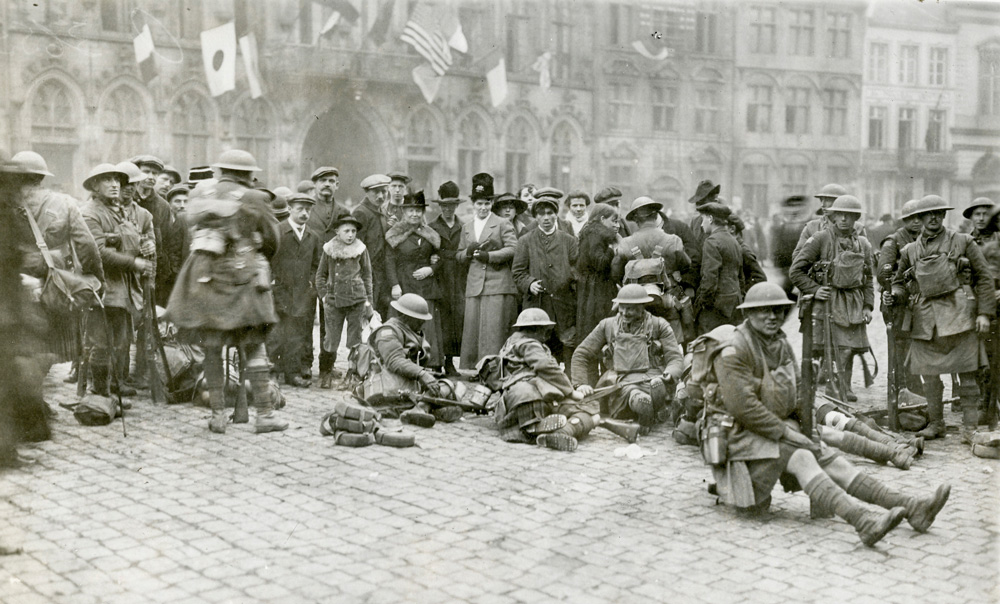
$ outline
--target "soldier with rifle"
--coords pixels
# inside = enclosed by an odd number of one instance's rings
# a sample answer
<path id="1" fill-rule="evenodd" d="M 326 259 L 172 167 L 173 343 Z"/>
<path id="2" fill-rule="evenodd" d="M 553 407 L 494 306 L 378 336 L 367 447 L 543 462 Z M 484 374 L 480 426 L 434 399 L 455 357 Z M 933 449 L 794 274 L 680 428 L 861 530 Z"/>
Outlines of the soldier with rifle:
<path id="1" fill-rule="evenodd" d="M 753 286 L 740 306 L 746 317 L 714 358 L 713 372 L 717 387 L 715 395 L 706 401 L 708 415 L 715 416 L 723 430 L 714 446 L 722 453 L 711 460 L 717 493 L 722 502 L 752 513 L 764 513 L 770 506 L 772 489 L 779 480 L 786 491 L 804 490 L 809 495 L 813 517 L 839 516 L 853 526 L 863 544 L 873 546 L 905 518 L 918 533 L 927 531 L 949 497 L 950 487 L 944 484 L 927 496 L 907 495 L 864 473 L 825 445 L 817 442 L 813 433 L 804 433 L 800 426 L 796 396 L 798 378 L 795 355 L 782 330 L 782 326 L 793 304 L 776 284 L 764 282 Z M 863 503 L 875 504 L 886 510 L 873 509 Z"/>
<path id="2" fill-rule="evenodd" d="M 982 337 L 988 358 L 988 366 L 980 370 L 978 378 L 982 395 L 978 424 L 995 428 L 998 419 L 996 410 L 998 378 L 993 377 L 1000 375 L 1000 338 L 998 338 L 998 325 L 996 319 L 991 319 L 990 331 Z M 963 212 L 963 216 L 973 222 L 972 237 L 983 250 L 985 255 L 987 249 L 991 250 L 990 255 L 994 255 L 993 250 L 1000 248 L 1000 229 L 994 217 L 996 216 L 995 203 L 988 197 L 977 197 Z M 995 278 L 1000 277 L 995 265 L 992 272 Z"/>

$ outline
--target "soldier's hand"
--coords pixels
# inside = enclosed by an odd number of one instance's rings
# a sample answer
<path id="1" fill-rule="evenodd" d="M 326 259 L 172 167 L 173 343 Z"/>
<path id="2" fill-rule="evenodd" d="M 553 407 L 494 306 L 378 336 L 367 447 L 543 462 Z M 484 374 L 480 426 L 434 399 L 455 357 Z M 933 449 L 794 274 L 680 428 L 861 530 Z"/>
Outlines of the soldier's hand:
<path id="1" fill-rule="evenodd" d="M 817 445 L 811 440 L 803 434 L 787 426 L 786 425 L 782 438 L 784 440 L 795 446 L 810 450 L 816 449 Z"/>
<path id="2" fill-rule="evenodd" d="M 822 286 L 814 293 L 814 298 L 819 301 L 825 301 L 829 300 L 833 292 L 832 288 L 828 286 Z"/>
<path id="3" fill-rule="evenodd" d="M 401 297 L 402 293 L 401 287 L 398 284 L 392 287 L 391 294 L 392 300 L 397 300 Z"/>
<path id="4" fill-rule="evenodd" d="M 416 270 L 412 273 L 412 277 L 416 280 L 420 281 L 425 279 L 429 277 L 433 274 L 433 269 L 430 267 L 423 267 Z"/>
<path id="5" fill-rule="evenodd" d="M 440 386 L 435 377 L 431 373 L 424 371 L 426 372 L 421 373 L 419 380 L 427 393 L 434 397 L 440 396 Z"/>
<path id="6" fill-rule="evenodd" d="M 863 319 L 865 324 L 869 324 L 871 322 L 872 318 L 872 313 L 869 309 L 864 309 L 863 312 Z"/>
<path id="7" fill-rule="evenodd" d="M 135 270 L 144 275 L 148 275 L 152 274 L 153 263 L 145 259 L 137 256 L 134 260 L 134 266 Z"/>
<path id="8" fill-rule="evenodd" d="M 581 385 L 577 387 L 575 392 L 579 394 L 582 398 L 590 395 L 594 393 L 594 388 L 589 385 Z"/>
<path id="9" fill-rule="evenodd" d="M 155 243 L 152 239 L 143 239 L 140 244 L 140 252 L 142 256 L 146 257 L 150 257 L 155 256 L 156 252 Z"/>
<path id="10" fill-rule="evenodd" d="M 430 258 L 430 263 L 432 267 L 437 265 L 436 264 L 440 261 L 440 256 L 437 254 L 432 254 Z"/>
<path id="11" fill-rule="evenodd" d="M 895 298 L 891 291 L 885 289 L 882 293 L 881 299 L 883 306 L 890 307 L 895 304 Z"/>
<path id="12" fill-rule="evenodd" d="M 363 320 L 367 321 L 371 320 L 374 315 L 374 310 L 370 302 L 366 302 L 363 311 Z"/>
<path id="13" fill-rule="evenodd" d="M 535 295 L 539 295 L 541 293 L 545 291 L 544 286 L 540 280 L 536 280 L 530 284 L 529 289 L 531 294 Z"/>
<path id="14" fill-rule="evenodd" d="M 984 334 L 989 333 L 990 329 L 990 321 L 988 317 L 984 315 L 978 315 L 976 319 L 976 329 L 978 333 Z"/>

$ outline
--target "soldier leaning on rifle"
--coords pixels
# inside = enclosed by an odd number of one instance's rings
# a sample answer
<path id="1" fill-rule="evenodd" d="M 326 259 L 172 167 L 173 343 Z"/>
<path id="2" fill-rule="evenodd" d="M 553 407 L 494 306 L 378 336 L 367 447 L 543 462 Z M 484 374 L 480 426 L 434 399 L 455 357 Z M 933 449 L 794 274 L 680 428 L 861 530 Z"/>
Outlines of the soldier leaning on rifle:
<path id="1" fill-rule="evenodd" d="M 779 479 L 786 491 L 804 490 L 809 495 L 813 518 L 837 515 L 852 525 L 865 545 L 872 546 L 905 518 L 917 532 L 926 532 L 949 497 L 951 487 L 943 484 L 929 497 L 906 496 L 863 472 L 823 444 L 818 444 L 802 433 L 797 416 L 797 361 L 781 328 L 793 304 L 776 284 L 764 282 L 752 287 L 740 307 L 747 317 L 715 357 L 713 367 L 718 387 L 716 396 L 706 402 L 709 425 L 718 425 L 724 434 L 722 454 L 712 467 L 718 494 L 722 502 L 753 513 L 767 511 L 771 501 L 771 492 Z M 871 503 L 888 509 L 884 512 L 872 510 L 860 502 Z"/>
<path id="2" fill-rule="evenodd" d="M 989 360 L 989 366 L 980 371 L 980 385 L 983 393 L 981 409 L 986 413 L 981 413 L 978 423 L 988 425 L 993 429 L 998 418 L 996 379 L 1000 379 L 1000 372 L 997 368 L 997 363 L 1000 363 L 1000 352 L 997 348 L 1000 335 L 1000 327 L 995 317 L 991 321 L 990 331 L 985 343 Z M 994 280 L 994 289 L 1000 292 L 1000 206 L 992 205 L 988 211 L 987 225 L 984 230 L 984 241 L 981 245 L 984 256 L 991 269 Z"/>
<path id="3" fill-rule="evenodd" d="M 900 250 L 918 237 L 922 228 L 921 216 L 913 214 L 919 205 L 919 200 L 910 200 L 903 204 L 901 211 L 902 226 L 879 243 L 881 249 L 878 256 L 879 267 L 877 277 L 882 291 L 891 293 L 893 279 L 897 270 Z M 905 364 L 910 342 L 909 331 L 903 329 L 908 305 L 903 301 L 894 306 L 882 304 L 883 313 L 888 315 L 885 319 L 893 325 L 891 337 L 895 339 L 896 358 L 889 361 L 897 364 L 896 376 L 905 376 L 905 385 L 912 392 L 923 395 L 923 385 L 919 377 L 905 370 Z"/>
<path id="4" fill-rule="evenodd" d="M 919 435 L 927 439 L 944 437 L 946 432 L 943 414 L 941 374 L 959 373 L 960 382 L 957 388 L 963 411 L 962 442 L 969 443 L 977 422 L 981 393 L 975 375 L 986 363 L 985 349 L 977 334 L 988 333 L 996 305 L 993 276 L 982 252 L 971 236 L 954 232 L 943 225 L 946 212 L 952 208 L 939 196 L 929 195 L 922 198 L 914 214 L 921 217 L 923 230 L 917 240 L 902 249 L 891 293 L 882 301 L 889 304 L 906 300 L 908 290 L 912 321 L 910 329 L 909 371 L 922 377 L 931 422 Z"/>
<path id="5" fill-rule="evenodd" d="M 92 308 L 88 316 L 88 339 L 92 349 L 90 367 L 93 378 L 93 392 L 107 396 L 109 390 L 126 395 L 134 395 L 136 391 L 124 384 L 129 365 L 129 354 L 134 332 L 132 325 L 133 318 L 139 316 L 143 308 L 143 289 L 141 280 L 154 274 L 155 240 L 151 214 L 132 202 L 122 205 L 121 190 L 128 185 L 129 175 L 111 164 L 100 164 L 92 170 L 82 185 L 93 194 L 82 206 L 81 213 L 96 242 L 104 268 L 105 280 L 103 295 L 104 310 Z"/>
<path id="6" fill-rule="evenodd" d="M 805 295 L 814 295 L 816 300 L 825 303 L 825 319 L 830 324 L 823 329 L 829 329 L 834 353 L 838 355 L 841 377 L 846 385 L 845 397 L 851 402 L 858 399 L 850 387 L 855 354 L 862 354 L 869 349 L 866 327 L 871 320 L 874 307 L 874 287 L 873 283 L 874 261 L 870 244 L 866 238 L 857 234 L 855 225 L 862 213 L 861 202 L 851 195 L 845 195 L 837 198 L 826 210 L 831 226 L 817 232 L 807 240 L 794 260 L 790 270 L 790 279 Z M 827 386 L 828 394 L 836 395 L 831 382 L 839 376 L 831 376 Z"/>

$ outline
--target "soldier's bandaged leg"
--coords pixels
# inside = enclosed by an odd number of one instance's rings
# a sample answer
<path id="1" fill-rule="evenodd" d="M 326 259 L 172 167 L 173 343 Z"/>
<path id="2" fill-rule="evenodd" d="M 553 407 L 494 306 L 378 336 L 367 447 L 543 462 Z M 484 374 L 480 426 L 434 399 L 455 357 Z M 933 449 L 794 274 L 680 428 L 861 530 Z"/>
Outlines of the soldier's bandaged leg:
<path id="1" fill-rule="evenodd" d="M 629 408 L 636 417 L 638 422 L 642 425 L 650 425 L 654 423 L 655 418 L 654 411 L 650 395 L 636 389 L 630 393 L 628 404 Z"/>
<path id="2" fill-rule="evenodd" d="M 821 424 L 832 427 L 838 430 L 843 431 L 848 430 L 847 426 L 853 419 L 838 411 L 831 404 L 824 404 L 817 411 L 816 415 Z"/>

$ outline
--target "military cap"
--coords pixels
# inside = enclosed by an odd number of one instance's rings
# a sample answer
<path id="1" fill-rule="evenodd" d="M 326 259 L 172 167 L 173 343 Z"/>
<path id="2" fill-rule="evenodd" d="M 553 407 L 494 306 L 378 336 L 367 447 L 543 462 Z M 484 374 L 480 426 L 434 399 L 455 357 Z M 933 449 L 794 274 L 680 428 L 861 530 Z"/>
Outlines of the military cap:
<path id="1" fill-rule="evenodd" d="M 990 208 L 994 206 L 994 204 L 992 200 L 986 197 L 978 197 L 972 201 L 968 207 L 963 212 L 963 217 L 970 219 L 974 210 L 979 207 L 985 207 Z M 15 156 L 15 162 L 17 157 Z"/>
<path id="2" fill-rule="evenodd" d="M 361 181 L 360 185 L 363 190 L 369 190 L 379 188 L 386 187 L 390 184 L 391 180 L 389 176 L 382 174 L 374 174 L 367 177 Z"/>
<path id="3" fill-rule="evenodd" d="M 310 178 L 311 182 L 315 182 L 324 176 L 331 175 L 337 176 L 339 179 L 339 171 L 336 167 L 328 166 L 324 166 L 316 169 L 312 174 Z"/>
<path id="4" fill-rule="evenodd" d="M 158 158 L 152 155 L 139 155 L 131 158 L 129 161 L 137 166 L 149 165 L 157 169 L 157 171 L 162 172 L 165 166 L 163 162 Z"/>
<path id="5" fill-rule="evenodd" d="M 615 187 L 605 187 L 598 192 L 594 197 L 594 203 L 614 204 L 618 204 L 623 194 L 621 190 Z"/>
<path id="6" fill-rule="evenodd" d="M 708 199 L 717 195 L 721 189 L 721 185 L 714 184 L 709 180 L 703 180 L 698 185 L 694 194 L 688 199 L 688 203 L 691 203 L 697 206 L 707 202 Z"/>

